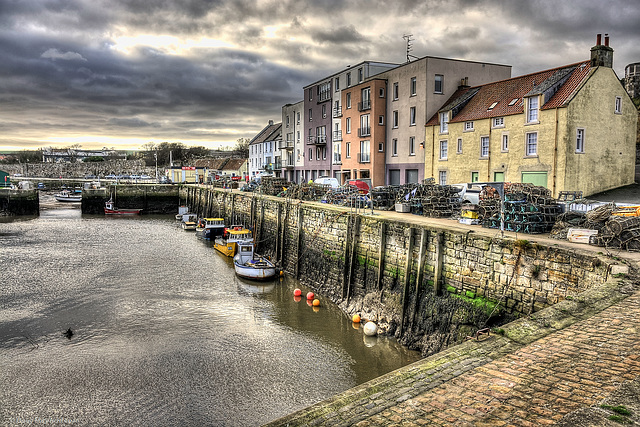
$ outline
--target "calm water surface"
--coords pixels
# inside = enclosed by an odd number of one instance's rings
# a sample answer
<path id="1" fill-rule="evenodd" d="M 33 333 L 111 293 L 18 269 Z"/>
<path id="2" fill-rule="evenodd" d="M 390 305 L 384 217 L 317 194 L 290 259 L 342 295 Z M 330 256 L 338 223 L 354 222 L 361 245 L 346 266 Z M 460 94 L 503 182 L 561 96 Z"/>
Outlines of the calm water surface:
<path id="1" fill-rule="evenodd" d="M 315 311 L 305 300 L 295 302 L 291 294 L 296 286 L 307 292 L 305 285 L 286 278 L 261 285 L 235 278 L 231 260 L 218 254 L 208 243 L 181 229 L 169 217 L 111 218 L 81 215 L 79 207 L 66 205 L 42 211 L 39 218 L 0 221 L 0 425 L 73 422 L 82 425 L 195 425 L 250 426 L 263 424 L 419 359 L 419 353 L 407 351 L 390 339 L 365 337 L 333 304 L 321 298 L 322 306 Z M 75 335 L 69 340 L 61 333 L 71 327 Z"/>

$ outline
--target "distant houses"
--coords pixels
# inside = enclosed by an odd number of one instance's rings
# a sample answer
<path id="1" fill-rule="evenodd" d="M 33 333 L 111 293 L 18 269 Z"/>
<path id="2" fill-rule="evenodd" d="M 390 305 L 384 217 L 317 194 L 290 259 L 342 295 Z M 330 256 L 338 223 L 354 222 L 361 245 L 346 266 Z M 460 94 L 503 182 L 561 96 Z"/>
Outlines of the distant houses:
<path id="1" fill-rule="evenodd" d="M 426 56 L 404 64 L 395 64 L 366 61 L 347 68 L 302 88 L 302 99 L 282 107 L 281 123 L 270 122 L 250 143 L 249 177 L 269 173 L 299 184 L 323 176 L 335 177 L 342 183 L 350 179 L 364 179 L 374 186 L 415 183 L 429 177 L 446 184 L 477 181 L 531 182 L 550 188 L 555 196 L 560 191 L 583 191 L 585 196 L 634 182 L 635 145 L 638 114 L 625 88 L 613 70 L 613 50 L 599 34 L 589 60 L 511 79 L 511 66 Z M 640 67 L 627 67 L 626 85 L 632 85 Z"/>

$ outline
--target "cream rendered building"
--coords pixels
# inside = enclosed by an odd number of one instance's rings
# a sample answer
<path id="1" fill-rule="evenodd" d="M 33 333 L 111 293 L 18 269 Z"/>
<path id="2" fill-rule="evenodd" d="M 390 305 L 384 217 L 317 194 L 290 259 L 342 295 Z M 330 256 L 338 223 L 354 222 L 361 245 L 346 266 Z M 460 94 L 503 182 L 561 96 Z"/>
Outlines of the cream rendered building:
<path id="1" fill-rule="evenodd" d="M 635 171 L 635 144 L 637 120 L 637 111 L 612 67 L 613 51 L 608 45 L 608 36 L 602 46 L 598 36 L 598 43 L 591 51 L 591 60 L 485 85 L 459 89 L 427 124 L 425 139 L 425 175 L 443 184 L 493 181 L 528 182 L 548 187 L 556 198 L 561 191 L 582 191 L 584 196 L 633 183 Z"/>

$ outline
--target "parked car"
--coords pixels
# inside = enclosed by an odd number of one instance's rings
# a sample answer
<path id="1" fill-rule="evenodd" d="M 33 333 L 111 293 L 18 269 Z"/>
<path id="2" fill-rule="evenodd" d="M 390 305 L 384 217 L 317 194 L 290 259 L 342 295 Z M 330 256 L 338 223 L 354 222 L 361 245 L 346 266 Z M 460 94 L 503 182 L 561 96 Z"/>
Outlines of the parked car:
<path id="1" fill-rule="evenodd" d="M 315 184 L 322 185 L 330 185 L 332 189 L 333 188 L 338 188 L 340 185 L 339 181 L 335 178 L 327 177 L 318 177 L 314 182 Z"/>
<path id="2" fill-rule="evenodd" d="M 479 204 L 479 196 L 482 189 L 485 185 L 470 183 L 464 183 L 460 184 L 453 184 L 454 187 L 460 188 L 460 192 L 458 194 L 462 203 Z"/>

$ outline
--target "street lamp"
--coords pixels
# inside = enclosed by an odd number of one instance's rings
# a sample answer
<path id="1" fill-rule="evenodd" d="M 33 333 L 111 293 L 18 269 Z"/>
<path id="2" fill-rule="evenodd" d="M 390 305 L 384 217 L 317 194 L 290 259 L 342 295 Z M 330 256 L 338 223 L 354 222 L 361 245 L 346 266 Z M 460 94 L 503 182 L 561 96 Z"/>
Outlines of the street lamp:
<path id="1" fill-rule="evenodd" d="M 158 159 L 157 153 L 157 149 L 155 153 L 154 152 L 155 164 L 155 168 L 156 182 L 158 182 L 158 172 L 157 157 Z"/>

